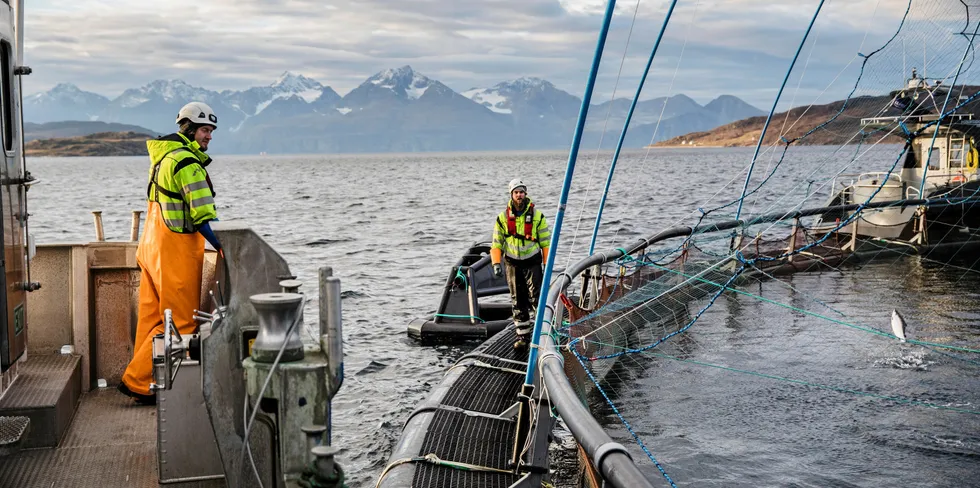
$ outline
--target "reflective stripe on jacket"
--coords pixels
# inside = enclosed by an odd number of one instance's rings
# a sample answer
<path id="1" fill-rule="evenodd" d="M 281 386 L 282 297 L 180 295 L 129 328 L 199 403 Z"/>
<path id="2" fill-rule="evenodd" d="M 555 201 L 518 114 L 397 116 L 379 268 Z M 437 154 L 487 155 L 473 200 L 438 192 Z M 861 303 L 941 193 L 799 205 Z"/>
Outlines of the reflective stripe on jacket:
<path id="1" fill-rule="evenodd" d="M 176 133 L 146 142 L 151 162 L 147 192 L 147 200 L 159 204 L 165 224 L 171 231 L 179 233 L 194 233 L 203 224 L 217 218 L 214 199 L 214 193 L 205 167 L 212 161 L 200 148 L 197 142 L 192 142 L 183 135 Z"/>
<path id="2" fill-rule="evenodd" d="M 523 225 L 519 226 L 518 235 L 511 235 L 508 231 L 508 213 L 507 208 L 498 215 L 495 223 L 491 248 L 500 249 L 509 258 L 515 260 L 523 260 L 537 255 L 541 249 L 546 249 L 550 244 L 550 230 L 543 214 L 531 205 L 531 200 L 527 197 L 524 211 L 519 213 L 513 209 L 513 200 L 509 201 L 508 206 L 517 222 L 523 222 L 528 211 L 533 211 L 530 240 L 523 234 Z"/>

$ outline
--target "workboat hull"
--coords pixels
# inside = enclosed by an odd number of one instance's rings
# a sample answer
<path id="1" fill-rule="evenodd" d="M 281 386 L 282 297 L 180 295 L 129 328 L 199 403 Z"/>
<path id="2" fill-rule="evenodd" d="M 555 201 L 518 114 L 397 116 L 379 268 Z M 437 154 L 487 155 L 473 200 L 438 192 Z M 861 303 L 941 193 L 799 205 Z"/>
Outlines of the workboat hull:
<path id="1" fill-rule="evenodd" d="M 505 277 L 493 276 L 488 241 L 471 245 L 452 268 L 444 287 L 444 292 L 436 313 L 427 318 L 414 319 L 408 326 L 407 335 L 424 343 L 464 341 L 479 339 L 484 340 L 499 332 L 512 322 L 512 311 Z"/>

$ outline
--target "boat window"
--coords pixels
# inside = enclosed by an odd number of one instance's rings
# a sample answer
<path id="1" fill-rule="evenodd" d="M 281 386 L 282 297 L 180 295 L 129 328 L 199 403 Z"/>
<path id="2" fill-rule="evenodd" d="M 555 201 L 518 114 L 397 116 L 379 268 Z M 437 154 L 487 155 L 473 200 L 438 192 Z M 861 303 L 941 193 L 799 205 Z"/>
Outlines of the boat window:
<path id="1" fill-rule="evenodd" d="M 3 143 L 5 151 L 11 151 L 13 147 L 13 106 L 12 89 L 11 44 L 6 41 L 1 41 L 0 46 L 0 78 L 0 103 L 2 103 L 2 119 Z"/>
<path id="2" fill-rule="evenodd" d="M 920 166 L 916 151 L 915 150 L 911 150 L 906 152 L 906 158 L 903 167 L 907 169 L 916 168 Z"/>
<path id="3" fill-rule="evenodd" d="M 960 141 L 950 141 L 950 151 L 948 161 L 948 165 L 950 169 L 960 169 L 964 167 L 965 158 L 964 149 L 964 143 L 961 139 Z"/>
<path id="4" fill-rule="evenodd" d="M 939 147 L 933 147 L 930 155 L 928 149 L 925 150 L 929 156 L 928 163 L 928 170 L 940 170 L 940 153 L 941 151 Z"/>

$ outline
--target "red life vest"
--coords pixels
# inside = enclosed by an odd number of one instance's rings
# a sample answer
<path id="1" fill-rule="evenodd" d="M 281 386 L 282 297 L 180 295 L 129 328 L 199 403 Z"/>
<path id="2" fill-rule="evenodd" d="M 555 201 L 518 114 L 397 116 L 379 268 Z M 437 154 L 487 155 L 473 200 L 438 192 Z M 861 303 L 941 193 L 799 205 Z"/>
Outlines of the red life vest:
<path id="1" fill-rule="evenodd" d="M 508 204 L 506 211 L 508 236 L 517 237 L 527 240 L 532 240 L 532 236 L 534 212 L 534 204 L 530 203 L 523 217 L 524 224 L 522 233 L 520 235 L 517 231 L 517 216 L 515 216 L 511 210 L 511 205 Z"/>

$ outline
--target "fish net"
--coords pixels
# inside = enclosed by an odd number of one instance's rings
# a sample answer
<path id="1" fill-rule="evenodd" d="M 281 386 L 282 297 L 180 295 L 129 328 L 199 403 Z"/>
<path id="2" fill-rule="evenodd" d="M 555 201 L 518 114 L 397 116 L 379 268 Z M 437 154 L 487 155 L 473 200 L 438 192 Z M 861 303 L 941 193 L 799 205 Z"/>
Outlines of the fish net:
<path id="1" fill-rule="evenodd" d="M 763 140 L 747 166 L 716 171 L 723 181 L 672 223 L 673 237 L 631 245 L 617 235 L 602 234 L 618 245 L 604 264 L 591 267 L 560 296 L 563 306 L 551 332 L 563 351 L 567 377 L 614 439 L 628 445 L 633 458 L 653 482 L 674 486 L 966 486 L 977 480 L 980 451 L 980 251 L 980 189 L 972 125 L 979 91 L 974 46 L 980 23 L 980 1 L 902 1 L 840 5 L 819 15 L 790 81 L 822 76 L 805 69 L 845 15 L 863 13 L 870 32 L 853 58 L 825 85 L 847 87 L 845 100 L 821 105 L 813 103 L 776 113 L 763 136 L 760 119 L 743 127 L 733 123 L 725 140 Z M 906 58 L 912 47 L 927 59 L 929 72 L 911 76 Z M 710 144 L 718 132 L 682 138 Z M 910 178 L 917 166 L 933 179 Z M 678 203 L 662 198 L 657 204 L 676 207 Z"/>

